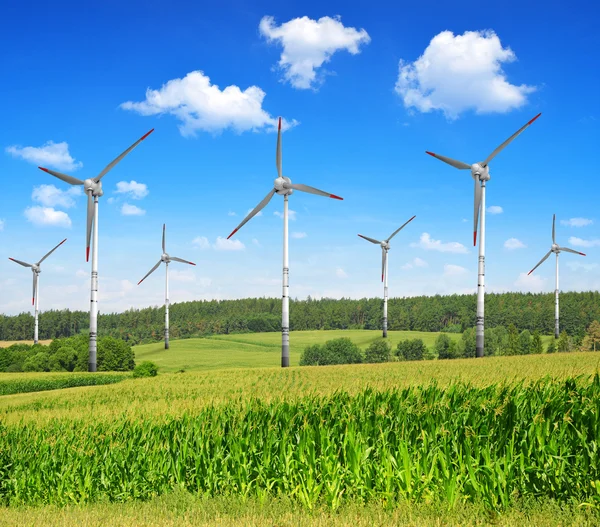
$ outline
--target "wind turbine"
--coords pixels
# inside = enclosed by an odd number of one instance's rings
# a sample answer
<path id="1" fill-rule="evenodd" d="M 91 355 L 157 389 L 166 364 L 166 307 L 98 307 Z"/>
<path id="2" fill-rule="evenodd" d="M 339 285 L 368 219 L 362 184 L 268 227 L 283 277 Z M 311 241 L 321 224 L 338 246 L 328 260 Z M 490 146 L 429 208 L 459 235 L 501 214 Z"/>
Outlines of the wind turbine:
<path id="1" fill-rule="evenodd" d="M 39 275 L 41 272 L 40 264 L 48 257 L 61 245 L 67 240 L 65 239 L 46 254 L 35 264 L 31 264 L 12 258 L 8 259 L 22 266 L 31 268 L 33 275 L 33 286 L 32 305 L 35 305 L 34 311 L 35 315 L 34 316 L 35 321 L 34 328 L 34 344 L 38 344 L 38 325 L 39 303 Z"/>
<path id="2" fill-rule="evenodd" d="M 98 281 L 98 198 L 103 195 L 102 184 L 101 180 L 106 174 L 154 130 L 153 128 L 110 163 L 94 178 L 83 180 L 43 167 L 38 168 L 72 185 L 83 185 L 85 191 L 88 195 L 87 216 L 86 261 L 89 261 L 90 243 L 92 236 L 92 226 L 93 230 L 92 260 L 91 281 L 90 310 L 89 349 L 88 372 L 95 372 L 97 368 L 97 347 Z"/>
<path id="3" fill-rule="evenodd" d="M 279 117 L 278 134 L 276 152 L 276 164 L 278 176 L 274 181 L 274 187 L 266 196 L 244 219 L 234 230 L 227 239 L 231 238 L 238 230 L 267 205 L 275 193 L 283 196 L 284 200 L 283 231 L 283 267 L 282 320 L 282 348 L 281 367 L 289 367 L 289 269 L 288 246 L 288 197 L 296 190 L 331 198 L 342 200 L 344 199 L 340 197 L 303 184 L 292 184 L 291 179 L 282 175 L 282 167 L 281 140 L 281 117 Z"/>
<path id="4" fill-rule="evenodd" d="M 471 170 L 471 175 L 474 180 L 474 247 L 477 243 L 477 233 L 478 219 L 481 212 L 481 234 L 479 244 L 478 271 L 477 304 L 476 339 L 476 357 L 483 357 L 484 353 L 484 306 L 485 256 L 485 206 L 486 182 L 490 180 L 489 165 L 490 161 L 502 150 L 536 120 L 542 114 L 540 113 L 532 119 L 493 151 L 484 161 L 470 165 L 441 155 L 426 151 L 426 153 L 458 169 Z"/>
<path id="5" fill-rule="evenodd" d="M 381 241 L 376 240 L 360 234 L 358 236 L 372 243 L 380 245 L 382 250 L 382 282 L 384 282 L 384 294 L 383 317 L 383 337 L 387 339 L 387 314 L 388 292 L 388 259 L 387 254 L 390 248 L 390 244 L 389 243 L 394 236 L 417 216 L 413 216 L 399 228 L 390 235 L 388 239 Z"/>
<path id="6" fill-rule="evenodd" d="M 166 253 L 166 225 L 163 223 L 162 246 L 162 250 L 163 252 L 160 259 L 157 263 L 138 283 L 139 285 L 151 274 L 159 267 L 162 262 L 164 262 L 166 267 L 165 299 L 165 349 L 169 349 L 169 280 L 168 267 L 170 262 L 173 261 L 189 264 L 195 266 L 196 264 L 170 255 Z"/>
<path id="7" fill-rule="evenodd" d="M 555 253 L 556 257 L 555 286 L 555 338 L 559 339 L 559 253 L 563 251 L 580 255 L 585 256 L 585 254 L 569 248 L 558 246 L 555 239 L 555 214 L 553 215 L 552 230 L 552 244 L 550 249 L 548 252 L 527 275 L 529 275 L 536 269 L 549 257 L 551 253 Z"/>

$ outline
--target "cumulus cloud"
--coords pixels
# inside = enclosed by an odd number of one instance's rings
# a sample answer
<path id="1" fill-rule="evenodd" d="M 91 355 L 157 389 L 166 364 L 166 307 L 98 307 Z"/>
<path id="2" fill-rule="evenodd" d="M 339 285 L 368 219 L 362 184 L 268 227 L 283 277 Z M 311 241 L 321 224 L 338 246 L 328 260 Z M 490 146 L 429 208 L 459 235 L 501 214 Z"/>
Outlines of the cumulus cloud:
<path id="1" fill-rule="evenodd" d="M 213 247 L 217 250 L 224 251 L 237 251 L 245 249 L 245 245 L 239 240 L 235 239 L 235 240 L 223 238 L 218 236 L 216 242 Z"/>
<path id="2" fill-rule="evenodd" d="M 500 206 L 490 206 L 486 209 L 488 213 L 494 215 L 503 213 L 503 208 Z"/>
<path id="3" fill-rule="evenodd" d="M 334 53 L 345 50 L 354 55 L 360 53 L 360 46 L 370 42 L 370 37 L 364 29 L 359 30 L 343 25 L 339 16 L 332 18 L 328 16 L 315 20 L 306 17 L 296 18 L 277 26 L 273 17 L 265 15 L 259 23 L 259 32 L 270 42 L 276 42 L 282 45 L 283 49 L 278 65 L 282 71 L 284 80 L 288 82 L 297 89 L 309 89 L 322 82 L 323 75 L 317 76 L 323 64 L 329 62 Z"/>
<path id="4" fill-rule="evenodd" d="M 544 287 L 545 279 L 536 274 L 532 274 L 528 275 L 527 273 L 523 272 L 519 276 L 514 285 L 526 291 L 537 292 L 542 291 Z"/>
<path id="5" fill-rule="evenodd" d="M 575 271 L 579 270 L 590 271 L 595 269 L 598 268 L 598 263 L 583 263 L 576 261 L 569 261 L 568 263 L 567 261 L 567 266 L 571 269 Z"/>
<path id="6" fill-rule="evenodd" d="M 70 217 L 65 212 L 56 210 L 51 207 L 32 206 L 25 209 L 24 214 L 28 221 L 38 226 L 53 226 L 70 228 L 72 224 Z"/>
<path id="7" fill-rule="evenodd" d="M 348 278 L 348 274 L 345 272 L 343 268 L 339 267 L 337 268 L 336 269 L 336 276 L 343 279 Z"/>
<path id="8" fill-rule="evenodd" d="M 76 162 L 74 158 L 70 155 L 67 142 L 55 143 L 52 141 L 48 141 L 40 147 L 34 147 L 30 146 L 22 147 L 17 145 L 9 146 L 5 150 L 14 157 L 22 159 L 33 164 L 69 171 L 75 171 L 84 165 L 80 162 Z"/>
<path id="9" fill-rule="evenodd" d="M 518 86 L 508 82 L 506 75 L 501 64 L 516 61 L 516 54 L 508 47 L 503 47 L 497 35 L 491 30 L 484 31 L 468 31 L 461 35 L 455 35 L 450 31 L 443 31 L 433 38 L 424 52 L 416 61 L 411 63 L 401 60 L 399 64 L 399 73 L 395 88 L 397 94 L 401 97 L 406 108 L 413 108 L 421 112 L 442 111 L 448 119 L 457 119 L 464 111 L 473 110 L 478 114 L 493 113 L 503 113 L 523 106 L 527 101 L 527 96 L 535 91 L 535 87 L 522 84 Z"/>
<path id="10" fill-rule="evenodd" d="M 518 239 L 516 238 L 510 238 L 504 242 L 504 248 L 511 250 L 526 248 L 526 245 Z"/>
<path id="11" fill-rule="evenodd" d="M 210 244 L 207 238 L 203 236 L 197 236 L 192 242 L 193 245 L 198 248 L 203 250 L 208 249 L 210 248 Z"/>
<path id="12" fill-rule="evenodd" d="M 276 131 L 278 124 L 277 119 L 264 110 L 262 106 L 266 93 L 257 86 L 251 86 L 242 91 L 237 85 L 229 85 L 222 90 L 216 85 L 211 83 L 210 78 L 201 71 L 192 71 L 183 78 L 172 79 L 157 90 L 147 88 L 145 100 L 140 102 L 129 101 L 121 104 L 122 109 L 134 111 L 145 116 L 170 114 L 180 121 L 179 130 L 183 136 L 194 136 L 199 130 L 218 134 L 228 127 L 239 133 L 250 130 L 257 131 Z M 286 129 L 296 124 L 295 120 L 289 121 L 282 119 L 282 128 Z"/>
<path id="13" fill-rule="evenodd" d="M 569 244 L 574 246 L 590 248 L 591 247 L 600 246 L 600 239 L 597 239 L 587 240 L 576 237 L 570 237 L 569 240 Z"/>
<path id="14" fill-rule="evenodd" d="M 137 181 L 133 180 L 129 182 L 123 181 L 117 183 L 117 188 L 116 193 L 125 194 L 130 198 L 138 200 L 142 199 L 147 196 L 149 192 L 146 184 L 135 182 Z"/>
<path id="15" fill-rule="evenodd" d="M 444 267 L 444 276 L 457 276 L 464 275 L 467 271 L 464 267 L 452 264 L 445 264 Z"/>
<path id="16" fill-rule="evenodd" d="M 593 220 L 584 218 L 572 218 L 567 220 L 562 220 L 559 222 L 563 225 L 574 227 L 582 227 L 587 226 L 593 224 Z"/>
<path id="17" fill-rule="evenodd" d="M 439 240 L 432 239 L 428 232 L 421 235 L 419 242 L 414 242 L 409 245 L 412 247 L 416 247 L 428 250 L 435 250 L 440 252 L 461 253 L 466 253 L 468 252 L 466 247 L 460 243 L 456 242 L 449 242 L 443 243 Z"/>
<path id="18" fill-rule="evenodd" d="M 292 238 L 297 239 L 302 239 L 307 237 L 307 233 L 303 232 L 292 232 L 291 235 Z"/>
<path id="19" fill-rule="evenodd" d="M 53 185 L 46 185 L 45 184 L 34 188 L 32 194 L 32 199 L 46 207 L 55 207 L 70 208 L 75 206 L 74 196 L 82 195 L 82 188 L 79 186 L 72 186 L 66 190 L 62 190 Z"/>
<path id="20" fill-rule="evenodd" d="M 121 210 L 121 214 L 125 216 L 140 216 L 145 215 L 146 211 L 134 205 L 132 205 L 128 203 L 124 203 L 122 206 Z"/>
<path id="21" fill-rule="evenodd" d="M 413 261 L 408 262 L 402 266 L 401 265 L 401 269 L 408 270 L 416 267 L 419 268 L 427 267 L 428 263 L 420 258 L 416 257 L 412 260 Z"/>
<path id="22" fill-rule="evenodd" d="M 288 210 L 288 217 L 290 221 L 295 221 L 297 217 L 297 212 L 293 210 L 289 209 Z M 274 215 L 282 219 L 283 219 L 283 212 L 278 211 L 274 211 Z"/>

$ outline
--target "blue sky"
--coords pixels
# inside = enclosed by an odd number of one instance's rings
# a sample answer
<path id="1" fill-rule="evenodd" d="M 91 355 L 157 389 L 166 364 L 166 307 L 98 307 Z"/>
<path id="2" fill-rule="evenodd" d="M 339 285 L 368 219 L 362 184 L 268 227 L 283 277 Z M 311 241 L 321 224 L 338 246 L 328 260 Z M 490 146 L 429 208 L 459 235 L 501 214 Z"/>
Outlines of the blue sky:
<path id="1" fill-rule="evenodd" d="M 277 196 L 228 243 L 223 240 L 272 187 L 275 172 L 276 116 L 284 117 L 283 168 L 293 182 L 307 184 L 344 197 L 342 202 L 297 192 L 291 197 L 290 296 L 380 296 L 380 250 L 357 237 L 357 233 L 384 239 L 415 213 L 418 217 L 391 242 L 389 285 L 392 296 L 476 291 L 477 251 L 472 246 L 472 178 L 424 154 L 426 149 L 470 163 L 483 160 L 494 148 L 539 112 L 543 115 L 492 162 L 486 203 L 503 211 L 487 216 L 486 284 L 488 291 L 552 291 L 554 266 L 547 262 L 528 279 L 523 276 L 549 250 L 552 213 L 557 213 L 557 242 L 588 253 L 586 258 L 566 254 L 561 260 L 561 290 L 587 290 L 600 288 L 600 217 L 595 213 L 600 180 L 595 161 L 600 137 L 598 8 L 591 2 L 508 3 L 502 9 L 472 2 L 388 6 L 384 1 L 361 6 L 340 2 L 225 2 L 210 3 L 107 2 L 78 10 L 64 2 L 4 6 L 0 27 L 1 66 L 0 191 L 0 312 L 15 313 L 30 309 L 31 274 L 7 258 L 35 261 L 65 237 L 69 240 L 42 265 L 40 309 L 89 307 L 89 265 L 85 261 L 85 196 L 35 167 L 40 164 L 83 178 L 91 177 L 152 127 L 156 131 L 103 179 L 105 195 L 100 200 L 99 272 L 101 313 L 163 303 L 163 274 L 156 273 L 139 287 L 134 284 L 159 260 L 162 223 L 167 223 L 169 253 L 198 263 L 195 268 L 173 264 L 171 301 L 281 295 L 281 198 Z"/>

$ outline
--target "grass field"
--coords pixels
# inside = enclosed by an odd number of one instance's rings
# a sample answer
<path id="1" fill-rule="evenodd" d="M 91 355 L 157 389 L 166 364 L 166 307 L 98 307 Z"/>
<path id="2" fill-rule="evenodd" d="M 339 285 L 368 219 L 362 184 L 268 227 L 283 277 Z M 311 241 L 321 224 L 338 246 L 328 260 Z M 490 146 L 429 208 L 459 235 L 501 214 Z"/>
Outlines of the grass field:
<path id="1" fill-rule="evenodd" d="M 0 339 L 0 347 L 8 347 L 14 344 L 26 344 L 31 345 L 33 344 L 33 340 L 11 341 L 1 341 Z M 48 340 L 39 340 L 38 343 L 41 344 L 45 345 L 49 344 L 52 340 L 50 339 L 46 339 Z"/>

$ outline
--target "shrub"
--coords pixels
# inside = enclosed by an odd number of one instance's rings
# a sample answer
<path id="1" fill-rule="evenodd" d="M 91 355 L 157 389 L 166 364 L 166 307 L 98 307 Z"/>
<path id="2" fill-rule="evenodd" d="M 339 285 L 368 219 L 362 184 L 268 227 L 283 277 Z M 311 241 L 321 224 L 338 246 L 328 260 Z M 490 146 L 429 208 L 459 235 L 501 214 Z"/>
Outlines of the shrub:
<path id="1" fill-rule="evenodd" d="M 424 356 L 427 351 L 427 349 L 425 345 L 421 339 L 413 339 L 399 342 L 396 350 L 396 354 L 400 360 L 414 361 L 415 360 L 423 360 Z"/>
<path id="2" fill-rule="evenodd" d="M 459 356 L 467 358 L 474 358 L 476 355 L 476 329 L 471 327 L 466 329 L 463 333 L 461 339 L 458 352 Z"/>
<path id="3" fill-rule="evenodd" d="M 300 366 L 317 365 L 351 364 L 360 363 L 363 361 L 361 352 L 357 345 L 352 342 L 349 338 L 341 338 L 328 341 L 323 345 L 315 345 L 306 347 L 300 361 Z"/>
<path id="4" fill-rule="evenodd" d="M 386 362 L 390 361 L 391 351 L 391 347 L 386 339 L 380 338 L 369 345 L 365 351 L 365 363 L 379 363 Z"/>
<path id="5" fill-rule="evenodd" d="M 538 330 L 535 330 L 533 334 L 531 345 L 531 353 L 534 354 L 539 354 L 543 353 L 543 346 L 540 334 Z"/>
<path id="6" fill-rule="evenodd" d="M 555 340 L 557 339 L 552 339 L 549 344 L 547 348 L 547 353 L 555 353 L 556 351 L 556 344 Z"/>
<path id="7" fill-rule="evenodd" d="M 572 351 L 572 343 L 571 339 L 564 329 L 560 334 L 559 337 L 557 346 L 558 352 L 568 352 Z"/>
<path id="8" fill-rule="evenodd" d="M 436 340 L 434 345 L 434 349 L 438 356 L 438 359 L 453 359 L 458 357 L 456 342 L 452 339 L 446 334 L 440 334 Z"/>
<path id="9" fill-rule="evenodd" d="M 152 377 L 156 376 L 158 372 L 158 368 L 156 364 L 150 361 L 145 361 L 135 366 L 133 370 L 133 377 Z"/>
<path id="10" fill-rule="evenodd" d="M 531 333 L 527 330 L 523 330 L 520 334 L 519 338 L 520 342 L 520 352 L 523 356 L 531 353 L 532 342 L 531 337 Z"/>
<path id="11" fill-rule="evenodd" d="M 111 337 L 103 337 L 98 340 L 97 359 L 97 363 L 98 371 L 124 371 L 131 370 L 135 367 L 134 354 L 131 347 L 127 342 Z"/>
<path id="12" fill-rule="evenodd" d="M 28 372 L 44 372 L 50 370 L 49 363 L 49 354 L 44 352 L 40 352 L 26 359 L 23 365 L 23 371 Z"/>

